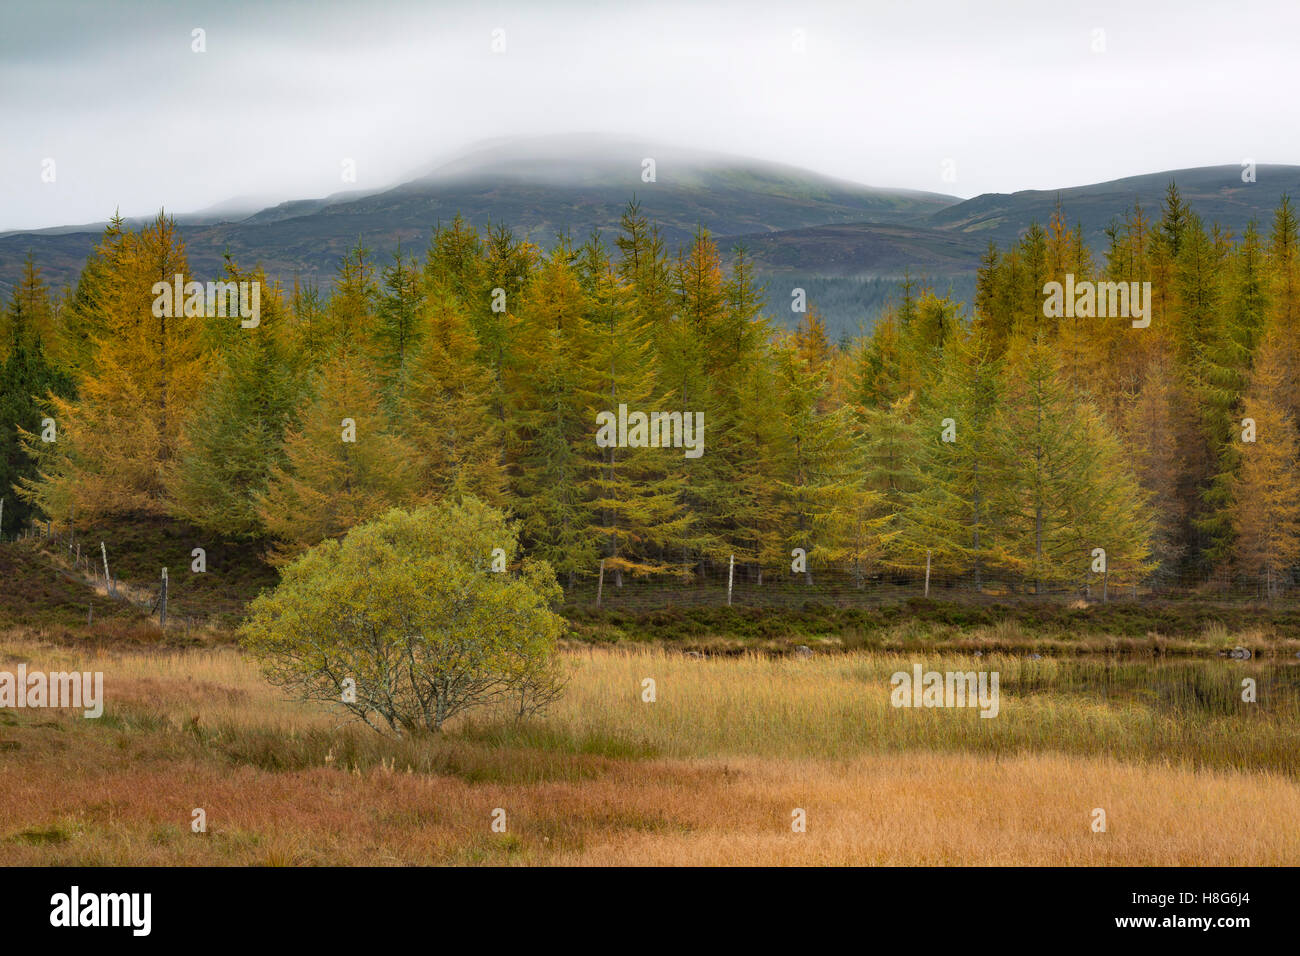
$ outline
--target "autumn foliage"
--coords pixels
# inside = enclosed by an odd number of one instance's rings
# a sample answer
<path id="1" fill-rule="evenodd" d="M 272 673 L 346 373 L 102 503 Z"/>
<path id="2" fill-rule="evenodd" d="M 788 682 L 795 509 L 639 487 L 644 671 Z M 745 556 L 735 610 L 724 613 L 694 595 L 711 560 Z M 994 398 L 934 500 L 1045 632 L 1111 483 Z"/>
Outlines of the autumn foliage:
<path id="1" fill-rule="evenodd" d="M 1247 585 L 1273 596 L 1290 585 L 1300 553 L 1296 423 L 1300 408 L 1300 274 L 1295 213 L 1285 200 L 1268 229 L 1233 237 L 1203 224 L 1171 185 L 1157 219 L 1136 206 L 1095 256 L 1059 209 L 1046 229 L 1034 224 L 1013 247 L 986 252 L 971 309 L 905 281 L 899 301 L 858 341 L 829 342 L 813 305 L 784 324 L 769 315 L 744 252 L 724 257 L 705 231 L 673 255 L 635 203 L 614 240 L 559 241 L 547 252 L 500 226 L 481 232 L 460 219 L 437 229 L 422 259 L 401 252 L 379 265 L 360 247 L 343 260 L 331 291 L 266 284 L 257 328 L 222 318 L 157 319 L 150 310 L 151 284 L 186 269 L 184 242 L 165 216 L 136 232 L 115 221 L 64 298 L 52 300 L 34 263 L 4 313 L 4 479 L 23 499 L 5 510 L 6 531 L 35 515 L 62 522 L 141 512 L 180 517 L 219 536 L 268 541 L 267 557 L 280 564 L 391 509 L 474 496 L 508 512 L 525 553 L 548 562 L 564 586 L 595 576 L 691 576 L 735 562 L 738 575 L 789 574 L 796 548 L 808 557 L 801 576 L 840 575 L 856 583 L 933 572 L 1032 593 L 1095 583 L 1100 549 L 1111 586 Z M 1076 281 L 1152 283 L 1151 324 L 1136 329 L 1128 319 L 1048 317 L 1043 286 L 1069 275 Z M 620 408 L 704 415 L 704 454 L 691 459 L 678 448 L 597 446 L 596 414 Z M 226 279 L 267 280 L 229 261 Z M 43 419 L 57 423 L 57 442 L 42 438 Z"/>

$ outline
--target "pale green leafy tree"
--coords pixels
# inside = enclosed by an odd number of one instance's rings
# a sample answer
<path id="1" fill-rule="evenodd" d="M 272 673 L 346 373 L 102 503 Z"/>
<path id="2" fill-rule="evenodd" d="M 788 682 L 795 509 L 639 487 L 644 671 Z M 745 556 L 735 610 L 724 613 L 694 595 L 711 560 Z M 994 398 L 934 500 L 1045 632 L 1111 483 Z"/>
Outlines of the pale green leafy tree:
<path id="1" fill-rule="evenodd" d="M 325 540 L 286 566 L 280 586 L 253 601 L 241 637 L 273 683 L 291 690 L 304 699 L 337 702 L 377 731 L 399 735 L 419 730 L 439 731 L 447 720 L 475 706 L 503 709 L 516 720 L 537 713 L 560 695 L 564 681 L 555 650 L 565 622 L 552 609 L 561 593 L 549 564 L 519 556 L 515 532 L 500 512 L 470 497 L 411 510 L 393 509 L 369 523 L 355 527 L 341 540 Z"/>

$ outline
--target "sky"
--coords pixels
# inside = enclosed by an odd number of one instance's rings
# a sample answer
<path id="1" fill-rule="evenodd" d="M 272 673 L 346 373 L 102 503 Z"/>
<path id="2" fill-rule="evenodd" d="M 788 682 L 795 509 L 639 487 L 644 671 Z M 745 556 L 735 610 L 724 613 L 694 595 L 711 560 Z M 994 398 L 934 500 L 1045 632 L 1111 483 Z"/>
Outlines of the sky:
<path id="1" fill-rule="evenodd" d="M 486 138 L 592 131 L 783 162 L 874 186 L 919 189 L 965 196 L 1030 188 L 1060 188 L 1169 169 L 1245 162 L 1300 163 L 1295 67 L 1300 60 L 1300 2 L 1106 2 L 910 0 L 899 2 L 556 2 L 343 2 L 0 0 L 0 231 L 97 222 L 120 210 L 125 216 L 192 212 L 239 196 L 268 203 L 392 185 Z"/>

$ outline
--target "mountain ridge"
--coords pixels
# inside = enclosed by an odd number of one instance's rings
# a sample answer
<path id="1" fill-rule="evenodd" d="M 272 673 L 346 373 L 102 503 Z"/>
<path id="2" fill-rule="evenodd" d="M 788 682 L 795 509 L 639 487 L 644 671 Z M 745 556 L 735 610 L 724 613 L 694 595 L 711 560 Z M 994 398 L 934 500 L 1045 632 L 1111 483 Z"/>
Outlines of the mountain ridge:
<path id="1" fill-rule="evenodd" d="M 970 290 L 979 257 L 990 240 L 1005 248 L 1035 221 L 1045 225 L 1059 201 L 1069 224 L 1080 223 L 1095 254 L 1103 251 L 1106 225 L 1123 217 L 1137 200 L 1154 218 L 1171 179 L 1202 220 L 1238 232 L 1253 218 L 1264 228 L 1282 194 L 1300 194 L 1300 166 L 1260 164 L 1254 184 L 1241 181 L 1242 167 L 1228 165 L 1161 171 L 1079 186 L 983 194 L 965 200 L 939 193 L 874 187 L 767 160 L 651 144 L 631 137 L 560 136 L 484 141 L 414 170 L 411 178 L 376 189 L 348 189 L 314 199 L 293 199 L 244 214 L 253 203 L 248 197 L 227 200 L 194 213 L 177 215 L 195 274 L 219 275 L 227 252 L 244 267 L 262 264 L 270 277 L 290 283 L 296 276 L 329 287 L 338 259 L 360 241 L 383 263 L 397 247 L 421 253 L 433 228 L 459 214 L 478 227 L 503 222 L 521 236 L 549 248 L 562 234 L 580 242 L 595 228 L 611 241 L 628 201 L 635 197 L 673 250 L 687 243 L 699 225 L 711 231 L 725 254 L 738 243 L 746 245 L 762 280 L 838 288 L 826 313 L 830 327 L 849 327 L 882 300 L 878 288 L 863 302 L 852 297 L 868 283 L 912 273 Z M 72 283 L 105 224 L 0 233 L 0 289 L 15 282 L 30 248 L 47 281 L 56 286 Z M 653 159 L 654 181 L 643 180 L 644 160 Z M 149 217 L 127 220 L 134 227 Z"/>

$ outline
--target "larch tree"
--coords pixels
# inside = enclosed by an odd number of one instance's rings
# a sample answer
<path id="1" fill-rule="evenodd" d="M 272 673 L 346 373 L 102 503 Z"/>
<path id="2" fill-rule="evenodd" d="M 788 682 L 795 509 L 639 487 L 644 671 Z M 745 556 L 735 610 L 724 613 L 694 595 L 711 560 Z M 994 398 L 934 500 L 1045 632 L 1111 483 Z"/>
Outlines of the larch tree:
<path id="1" fill-rule="evenodd" d="M 48 352 L 56 343 L 55 309 L 33 255 L 30 251 L 24 260 L 22 273 L 17 284 L 13 287 L 8 305 L 0 314 L 0 362 L 5 358 L 13 342 L 29 345 L 40 342 L 43 350 Z"/>
<path id="2" fill-rule="evenodd" d="M 736 502 L 736 487 L 727 480 L 732 477 L 731 458 L 721 450 L 726 424 L 715 386 L 709 379 L 708 343 L 726 308 L 725 278 L 716 247 L 705 231 L 698 230 L 688 252 L 680 252 L 672 274 L 673 303 L 671 313 L 663 321 L 658 334 L 660 389 L 665 411 L 679 413 L 685 422 L 687 416 L 703 415 L 706 449 L 702 457 L 671 462 L 672 473 L 681 479 L 681 506 L 694 517 L 689 533 L 678 540 L 678 565 L 702 567 L 705 561 L 725 561 L 733 546 L 728 540 L 727 512 Z"/>
<path id="3" fill-rule="evenodd" d="M 1294 566 L 1300 561 L 1300 474 L 1297 457 L 1300 447 L 1295 421 L 1283 407 L 1281 399 L 1288 385 L 1282 353 L 1286 346 L 1280 333 L 1274 331 L 1262 344 L 1243 410 L 1241 466 L 1231 485 L 1231 511 L 1235 536 L 1236 566 L 1240 573 L 1256 580 L 1270 600 L 1291 583 Z"/>
<path id="4" fill-rule="evenodd" d="M 664 555 L 683 532 L 686 522 L 679 500 L 682 480 L 666 459 L 682 454 L 670 447 L 659 447 L 661 435 L 655 432 L 642 447 L 592 446 L 597 458 L 589 472 L 587 495 L 606 568 L 613 574 L 615 586 L 622 587 L 624 572 L 639 575 L 664 572 L 669 567 Z M 658 368 L 651 315 L 637 307 L 635 287 L 622 278 L 596 235 L 583 246 L 578 265 L 587 303 L 585 318 L 592 347 L 591 413 L 618 416 L 624 407 L 632 414 L 654 412 Z"/>
<path id="5" fill-rule="evenodd" d="M 324 316 L 322 329 L 324 354 L 331 355 L 340 348 L 363 350 L 379 333 L 378 309 L 380 294 L 370 250 L 359 243 L 340 259 L 334 290 L 328 301 Z"/>
<path id="6" fill-rule="evenodd" d="M 1176 580 L 1185 551 L 1181 530 L 1185 519 L 1185 504 L 1179 494 L 1180 461 L 1176 435 L 1175 392 L 1171 373 L 1165 361 L 1150 366 L 1139 391 L 1130 401 L 1123 422 L 1123 435 L 1126 460 L 1139 484 L 1149 497 L 1152 522 L 1153 581 L 1165 586 Z"/>
<path id="7" fill-rule="evenodd" d="M 1282 367 L 1286 382 L 1278 396 L 1286 413 L 1300 421 L 1300 236 L 1297 216 L 1289 197 L 1284 195 L 1275 215 L 1267 250 L 1268 298 L 1266 308 L 1266 321 L 1269 327 L 1276 329 L 1282 334 L 1276 359 Z"/>
<path id="8" fill-rule="evenodd" d="M 856 404 L 869 409 L 883 409 L 902 396 L 900 350 L 901 346 L 897 315 L 892 309 L 881 316 L 869 335 L 860 340 L 855 349 L 855 367 L 853 399 Z"/>
<path id="9" fill-rule="evenodd" d="M 715 539 L 727 543 L 727 557 L 735 553 L 737 561 L 756 565 L 773 531 L 779 511 L 771 450 L 776 423 L 757 411 L 769 401 L 777 364 L 771 344 L 772 328 L 764 313 L 764 291 L 755 278 L 752 263 L 742 246 L 733 250 L 730 269 L 722 283 L 723 307 L 715 322 L 700 328 L 704 335 L 706 380 L 707 450 L 701 459 L 692 460 L 690 482 L 704 485 L 715 518 L 712 529 Z M 710 238 L 701 246 L 698 234 L 696 245 L 707 262 Z M 698 469 L 699 462 L 708 458 L 708 468 Z"/>
<path id="10" fill-rule="evenodd" d="M 539 261 L 540 253 L 536 246 L 515 236 L 507 226 L 502 224 L 489 229 L 483 249 L 482 284 L 478 299 L 470 303 L 471 317 L 479 343 L 480 361 L 488 369 L 493 387 L 492 406 L 506 436 L 513 427 L 505 419 L 512 402 L 507 383 L 519 366 L 532 360 L 519 346 L 524 334 L 519 327 L 519 310 L 534 277 L 540 272 Z"/>
<path id="11" fill-rule="evenodd" d="M 904 513 L 908 496 L 916 490 L 919 477 L 917 464 L 919 452 L 915 423 L 916 395 L 910 392 L 884 408 L 856 408 L 851 419 L 860 477 L 866 490 L 874 492 L 875 511 L 867 516 L 867 520 L 873 521 L 882 542 L 885 563 L 894 569 L 915 567 L 917 558 L 910 543 L 901 537 Z"/>
<path id="12" fill-rule="evenodd" d="M 342 349 L 318 374 L 299 424 L 287 432 L 284 443 L 284 464 L 273 464 L 265 491 L 255 497 L 262 525 L 278 540 L 268 557 L 280 565 L 325 539 L 335 537 L 389 509 L 412 500 L 416 484 L 413 448 L 395 434 L 382 408 L 375 370 L 354 350 Z"/>
<path id="13" fill-rule="evenodd" d="M 90 371 L 93 360 L 94 342 L 92 337 L 102 326 L 102 307 L 108 292 L 106 281 L 108 275 L 116 269 L 120 258 L 126 254 L 129 231 L 120 215 L 115 214 L 86 261 L 75 283 L 68 292 L 56 331 L 55 341 L 50 344 L 50 353 L 76 376 Z"/>
<path id="14" fill-rule="evenodd" d="M 292 329 L 292 347 L 299 356 L 303 371 L 318 369 L 332 353 L 334 341 L 329 325 L 326 309 L 326 303 L 316 283 L 295 277 L 289 301 Z"/>
<path id="15" fill-rule="evenodd" d="M 1003 397 L 996 426 L 999 459 L 1006 465 L 998 480 L 994 505 L 999 518 L 994 557 L 1006 569 L 1023 577 L 1037 594 L 1052 586 L 1080 586 L 1088 581 L 1094 549 L 1104 549 L 1109 562 L 1135 575 L 1146 573 L 1150 531 L 1140 490 L 1124 466 L 1121 447 L 1091 405 L 1078 401 L 1061 378 L 1051 347 L 1043 343 L 1026 342 L 1007 357 L 1000 388 Z"/>
<path id="16" fill-rule="evenodd" d="M 990 240 L 981 258 L 976 277 L 976 287 L 973 304 L 973 326 L 989 345 L 994 355 L 999 356 L 1004 352 L 1011 332 L 1011 320 L 1013 312 L 1007 301 L 1007 290 L 1006 270 L 1002 263 L 1002 256 L 994 240 Z"/>
<path id="17" fill-rule="evenodd" d="M 203 346 L 205 316 L 201 296 L 168 305 L 152 292 L 156 283 L 172 284 L 177 273 L 189 280 L 184 245 L 173 221 L 161 214 L 138 233 L 127 233 L 96 283 L 99 294 L 96 327 L 90 332 L 91 350 L 89 366 L 77 383 L 77 399 L 53 398 L 49 409 L 57 427 L 57 441 L 26 440 L 27 451 L 37 459 L 39 478 L 24 482 L 22 495 L 46 514 L 57 518 L 138 512 L 158 514 L 167 510 L 166 478 L 174 463 L 192 407 L 209 375 L 210 359 Z"/>
<path id="18" fill-rule="evenodd" d="M 485 255 L 482 240 L 476 229 L 458 214 L 449 225 L 435 228 L 426 257 L 422 275 L 428 288 L 443 287 L 468 308 L 474 308 L 486 300 L 486 292 L 490 289 L 485 274 Z"/>
<path id="19" fill-rule="evenodd" d="M 1203 427 L 1213 460 L 1213 473 L 1201 494 L 1202 506 L 1196 520 L 1198 530 L 1204 536 L 1205 564 L 1210 572 L 1221 575 L 1230 570 L 1234 534 L 1231 507 L 1231 487 L 1242 461 L 1239 434 L 1243 402 L 1255 356 L 1265 323 L 1268 304 L 1268 277 L 1265 270 L 1266 258 L 1259 234 L 1251 222 L 1230 258 L 1222 307 L 1216 310 L 1213 327 L 1196 357 L 1194 379 Z M 1181 467 L 1181 461 L 1169 465 L 1176 476 Z M 1142 456 L 1142 446 L 1134 444 L 1134 454 Z"/>
<path id="20" fill-rule="evenodd" d="M 509 384 L 510 499 L 513 513 L 519 518 L 521 536 L 531 553 L 549 562 L 563 581 L 572 587 L 579 575 L 591 575 L 599 561 L 598 534 L 593 531 L 590 499 L 587 495 L 595 441 L 595 424 L 590 413 L 592 384 L 586 360 L 592 351 L 589 329 L 584 318 L 585 298 L 570 260 L 571 250 L 562 243 L 556 247 L 523 297 L 518 328 L 518 347 L 530 360 L 514 370 Z"/>
<path id="21" fill-rule="evenodd" d="M 292 424 L 302 391 L 301 373 L 293 360 L 286 307 L 279 292 L 266 281 L 265 273 L 234 274 L 235 280 L 262 282 L 260 322 L 254 327 L 236 327 L 235 335 L 216 358 L 217 368 L 212 384 L 200 397 L 167 480 L 171 513 L 224 538 L 259 538 L 265 531 L 256 498 L 267 489 L 274 468 L 286 466 L 284 443 L 286 429 Z"/>
<path id="22" fill-rule="evenodd" d="M 828 386 L 827 361 L 818 348 L 809 349 L 807 333 L 784 337 L 775 345 L 777 374 L 774 393 L 781 397 L 776 409 L 781 424 L 776 477 L 782 521 L 783 558 L 798 548 L 805 552 L 804 575 L 806 583 L 813 584 L 813 566 L 842 566 L 845 558 L 858 551 L 851 528 L 846 528 L 844 518 L 849 514 L 858 477 L 849 472 L 850 435 L 847 409 L 831 409 L 827 403 Z"/>
<path id="23" fill-rule="evenodd" d="M 922 396 L 916 422 L 916 488 L 904 499 L 899 534 L 919 569 L 923 555 L 930 554 L 935 568 L 951 574 L 969 575 L 976 590 L 985 583 L 991 563 L 993 536 L 999 517 L 993 512 L 994 489 L 1005 466 L 997 457 L 998 443 L 993 429 L 1000 400 L 999 359 L 995 358 L 996 345 L 989 341 L 997 336 L 984 326 L 946 343 L 934 385 Z"/>
<path id="24" fill-rule="evenodd" d="M 403 257 L 399 243 L 392 262 L 382 273 L 382 284 L 377 297 L 376 354 L 390 403 L 399 402 L 407 379 L 407 367 L 418 346 L 422 326 L 420 319 L 423 296 L 423 277 L 414 260 Z"/>
<path id="25" fill-rule="evenodd" d="M 506 476 L 501 454 L 501 424 L 491 412 L 492 387 L 487 372 L 476 359 L 478 344 L 464 307 L 451 290 L 439 285 L 428 289 L 419 338 L 421 343 L 409 361 L 399 404 L 399 423 L 402 432 L 418 452 L 419 487 L 423 495 L 456 498 L 471 495 L 498 507 L 506 498 Z"/>

